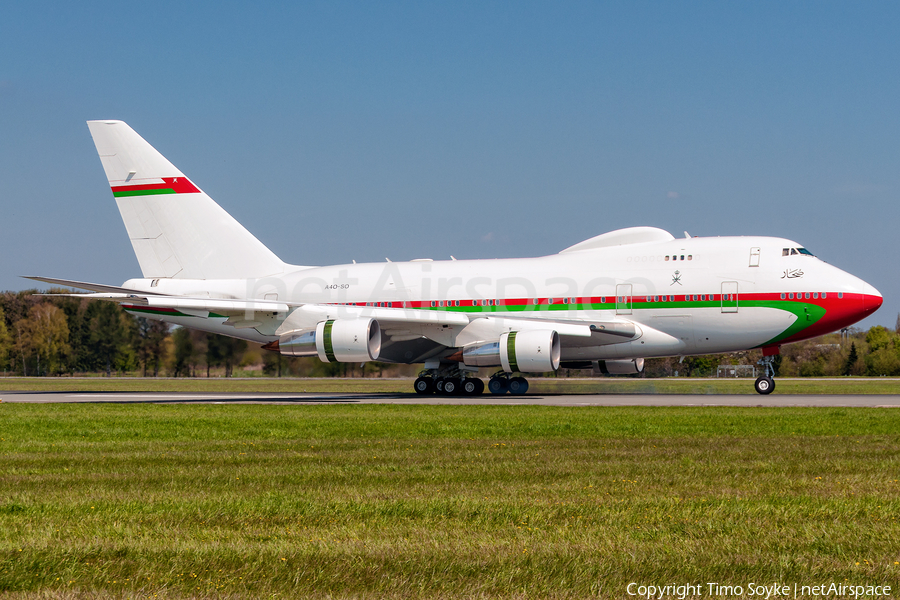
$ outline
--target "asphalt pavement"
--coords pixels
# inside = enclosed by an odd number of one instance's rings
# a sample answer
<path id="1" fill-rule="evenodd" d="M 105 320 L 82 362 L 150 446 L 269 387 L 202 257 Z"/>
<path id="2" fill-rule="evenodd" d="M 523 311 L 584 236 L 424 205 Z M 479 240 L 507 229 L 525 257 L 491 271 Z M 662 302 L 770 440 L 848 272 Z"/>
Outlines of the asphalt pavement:
<path id="1" fill-rule="evenodd" d="M 118 392 L 41 392 L 8 391 L 0 393 L 0 403 L 119 403 L 190 404 L 194 403 L 215 404 L 411 404 L 478 405 L 614 406 L 723 406 L 768 407 L 806 406 L 813 407 L 900 407 L 900 395 L 781 395 L 776 392 L 767 396 L 752 394 L 729 395 L 713 394 L 706 395 L 650 394 L 556 394 L 496 395 L 486 394 L 476 397 L 435 395 L 354 393 L 224 393 Z"/>

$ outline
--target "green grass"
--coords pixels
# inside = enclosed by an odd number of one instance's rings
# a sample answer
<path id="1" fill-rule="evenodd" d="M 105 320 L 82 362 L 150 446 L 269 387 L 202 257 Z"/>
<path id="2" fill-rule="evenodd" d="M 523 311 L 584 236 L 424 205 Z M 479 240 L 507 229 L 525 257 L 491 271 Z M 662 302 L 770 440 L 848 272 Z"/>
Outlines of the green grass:
<path id="1" fill-rule="evenodd" d="M 64 377 L 0 377 L 0 392 L 5 391 L 189 392 L 340 393 L 412 393 L 412 378 L 249 378 L 245 379 L 223 378 L 173 378 L 87 377 L 82 378 Z M 639 394 L 648 393 L 671 394 L 740 394 L 755 395 L 752 379 L 659 378 L 616 378 L 530 378 L 529 394 Z M 900 394 L 900 378 L 776 378 L 776 394 Z"/>
<path id="2" fill-rule="evenodd" d="M 717 582 L 736 585 L 774 581 L 807 584 L 829 581 L 900 586 L 900 412 L 888 409 L 584 408 L 481 406 L 44 405 L 0 404 L 0 592 L 9 597 L 319 598 L 545 598 L 624 597 L 627 583 Z"/>

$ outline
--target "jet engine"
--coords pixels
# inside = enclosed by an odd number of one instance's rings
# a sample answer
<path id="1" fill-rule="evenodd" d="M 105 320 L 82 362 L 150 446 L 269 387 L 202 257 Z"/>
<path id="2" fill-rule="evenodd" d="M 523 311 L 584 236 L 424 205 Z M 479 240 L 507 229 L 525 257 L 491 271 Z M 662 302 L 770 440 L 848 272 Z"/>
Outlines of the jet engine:
<path id="1" fill-rule="evenodd" d="M 601 360 L 598 364 L 599 370 L 604 374 L 620 375 L 640 373 L 643 369 L 644 365 L 644 358 L 637 358 L 628 360 Z"/>
<path id="2" fill-rule="evenodd" d="M 305 330 L 295 330 L 287 332 L 281 335 L 278 342 L 278 350 L 282 355 L 294 357 L 304 357 L 317 356 L 316 341 L 316 329 L 309 329 Z"/>
<path id="3" fill-rule="evenodd" d="M 505 333 L 501 335 L 499 343 L 500 358 L 503 369 L 509 372 L 543 372 L 554 371 L 559 367 L 561 350 L 558 332 L 551 330 L 539 330 L 537 331 L 522 331 Z"/>
<path id="4" fill-rule="evenodd" d="M 282 354 L 296 357 L 317 356 L 324 362 L 364 362 L 378 359 L 381 349 L 381 331 L 377 320 L 370 319 L 352 319 L 330 320 L 319 322 L 315 329 L 290 331 L 281 335 L 279 341 L 279 349 Z"/>

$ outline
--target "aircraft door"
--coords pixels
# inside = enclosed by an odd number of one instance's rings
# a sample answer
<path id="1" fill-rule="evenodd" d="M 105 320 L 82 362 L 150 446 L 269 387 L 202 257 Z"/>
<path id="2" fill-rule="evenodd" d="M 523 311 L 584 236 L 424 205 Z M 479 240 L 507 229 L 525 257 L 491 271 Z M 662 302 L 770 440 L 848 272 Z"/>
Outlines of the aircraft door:
<path id="1" fill-rule="evenodd" d="M 721 283 L 721 290 L 722 294 L 721 299 L 721 313 L 738 313 L 738 282 L 734 281 L 727 281 Z"/>
<path id="2" fill-rule="evenodd" d="M 750 251 L 750 258 L 749 267 L 759 267 L 760 251 L 760 247 L 753 247 Z"/>
<path id="3" fill-rule="evenodd" d="M 618 284 L 616 287 L 616 315 L 632 315 L 632 284 Z"/>

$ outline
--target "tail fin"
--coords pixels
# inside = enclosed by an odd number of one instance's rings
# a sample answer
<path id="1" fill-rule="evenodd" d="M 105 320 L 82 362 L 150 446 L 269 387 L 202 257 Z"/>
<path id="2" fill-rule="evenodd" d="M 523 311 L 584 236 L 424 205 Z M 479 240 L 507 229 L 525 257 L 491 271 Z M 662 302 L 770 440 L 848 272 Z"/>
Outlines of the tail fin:
<path id="1" fill-rule="evenodd" d="M 255 278 L 283 273 L 285 264 L 123 121 L 88 121 L 89 128 L 141 268 L 145 278 L 165 277 L 191 279 L 206 279 Z"/>

